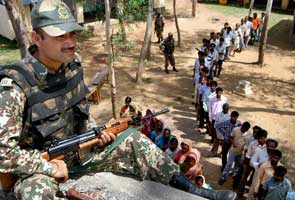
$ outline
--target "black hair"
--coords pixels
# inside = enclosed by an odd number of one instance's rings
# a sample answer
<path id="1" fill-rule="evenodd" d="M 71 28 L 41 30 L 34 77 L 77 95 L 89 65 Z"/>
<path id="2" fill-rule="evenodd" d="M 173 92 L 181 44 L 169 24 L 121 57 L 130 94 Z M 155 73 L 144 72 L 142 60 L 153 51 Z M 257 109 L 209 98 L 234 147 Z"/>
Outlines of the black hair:
<path id="1" fill-rule="evenodd" d="M 252 128 L 255 129 L 261 130 L 262 128 L 256 125 Z"/>
<path id="2" fill-rule="evenodd" d="M 178 142 L 178 139 L 176 137 L 172 137 L 170 140 L 170 143 L 175 142 L 179 143 Z"/>
<path id="3" fill-rule="evenodd" d="M 267 132 L 266 130 L 262 129 L 258 130 L 258 132 L 256 133 L 256 137 L 259 138 L 267 138 L 268 133 Z"/>
<path id="4" fill-rule="evenodd" d="M 208 79 L 206 80 L 213 80 L 213 78 L 212 77 L 208 75 L 206 78 Z"/>
<path id="5" fill-rule="evenodd" d="M 266 142 L 266 144 L 270 143 L 270 142 L 275 144 L 275 148 L 277 148 L 278 144 L 278 142 L 276 140 L 272 139 L 268 139 Z"/>
<path id="6" fill-rule="evenodd" d="M 204 178 L 201 176 L 196 176 L 195 181 L 196 182 L 200 181 L 204 182 Z"/>
<path id="7" fill-rule="evenodd" d="M 224 90 L 220 87 L 217 87 L 216 90 L 216 94 L 218 92 L 222 92 Z"/>
<path id="8" fill-rule="evenodd" d="M 217 81 L 212 81 L 210 85 L 210 86 L 214 86 L 212 85 L 217 86 L 218 85 Z"/>
<path id="9" fill-rule="evenodd" d="M 209 73 L 209 69 L 206 67 L 205 67 L 201 69 L 201 72 Z"/>
<path id="10" fill-rule="evenodd" d="M 242 128 L 249 129 L 251 126 L 251 124 L 247 121 L 242 124 Z"/>
<path id="11" fill-rule="evenodd" d="M 280 177 L 284 177 L 286 175 L 287 171 L 287 169 L 285 167 L 281 166 L 277 166 L 274 170 L 274 174 Z"/>
<path id="12" fill-rule="evenodd" d="M 229 25 L 228 22 L 225 22 L 224 26 L 225 25 Z"/>
<path id="13" fill-rule="evenodd" d="M 274 149 L 271 153 L 272 156 L 275 156 L 281 158 L 282 156 L 282 152 L 280 150 L 276 149 Z"/>
<path id="14" fill-rule="evenodd" d="M 215 32 L 211 32 L 210 35 L 215 35 Z"/>
<path id="15" fill-rule="evenodd" d="M 240 114 L 236 111 L 232 111 L 230 116 L 234 117 L 238 117 L 239 115 Z"/>
<path id="16" fill-rule="evenodd" d="M 131 98 L 132 97 L 128 96 L 125 98 L 125 103 L 128 103 L 126 102 L 131 103 Z"/>
<path id="17" fill-rule="evenodd" d="M 218 40 L 223 41 L 224 41 L 224 38 L 222 37 Z"/>
<path id="18" fill-rule="evenodd" d="M 44 39 L 44 31 L 40 28 L 33 28 L 33 32 L 34 31 L 38 34 L 40 35 L 42 40 Z"/>

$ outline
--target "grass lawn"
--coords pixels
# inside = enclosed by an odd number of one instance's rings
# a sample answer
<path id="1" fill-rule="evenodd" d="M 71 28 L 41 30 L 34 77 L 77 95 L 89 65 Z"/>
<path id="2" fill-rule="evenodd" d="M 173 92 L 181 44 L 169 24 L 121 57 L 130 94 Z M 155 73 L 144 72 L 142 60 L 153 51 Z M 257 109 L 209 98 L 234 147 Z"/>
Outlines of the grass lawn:
<path id="1" fill-rule="evenodd" d="M 11 41 L 1 36 L 0 37 L 0 65 L 3 65 L 10 64 L 16 61 L 20 60 L 20 52 L 17 46 L 16 42 Z"/>
<path id="2" fill-rule="evenodd" d="M 235 17 L 243 16 L 247 16 L 249 11 L 249 8 L 247 7 L 240 7 L 236 5 L 232 4 L 227 5 L 213 4 L 208 4 L 208 8 L 218 12 L 220 12 L 226 15 L 231 16 L 237 16 Z M 288 13 L 287 11 L 276 10 L 276 11 L 271 13 L 269 25 L 269 29 L 270 28 L 281 21 L 281 19 L 292 15 L 292 13 Z M 257 13 L 260 18 L 261 12 L 265 12 L 265 8 L 260 8 L 262 9 L 254 9 L 252 13 Z"/>

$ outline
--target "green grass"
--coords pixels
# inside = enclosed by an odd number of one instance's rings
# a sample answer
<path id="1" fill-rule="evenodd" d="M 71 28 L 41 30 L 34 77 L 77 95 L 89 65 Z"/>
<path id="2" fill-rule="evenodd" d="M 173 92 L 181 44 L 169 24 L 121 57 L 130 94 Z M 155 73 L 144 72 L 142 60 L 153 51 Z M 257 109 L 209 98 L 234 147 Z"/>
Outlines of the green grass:
<path id="1" fill-rule="evenodd" d="M 20 58 L 20 52 L 15 42 L 9 40 L 5 38 L 0 36 L 0 65 L 4 65 L 13 63 L 19 60 Z"/>
<path id="2" fill-rule="evenodd" d="M 232 4 L 227 5 L 211 4 L 207 4 L 207 7 L 212 10 L 222 13 L 228 16 L 243 17 L 248 15 L 249 9 L 248 7 L 240 7 L 236 5 Z M 287 16 L 292 14 L 287 11 L 276 10 L 276 11 L 271 13 L 269 27 L 270 28 L 276 24 L 284 18 L 289 17 Z M 265 12 L 265 8 L 260 8 L 262 9 L 254 9 L 252 13 L 257 12 L 259 17 L 261 12 Z"/>

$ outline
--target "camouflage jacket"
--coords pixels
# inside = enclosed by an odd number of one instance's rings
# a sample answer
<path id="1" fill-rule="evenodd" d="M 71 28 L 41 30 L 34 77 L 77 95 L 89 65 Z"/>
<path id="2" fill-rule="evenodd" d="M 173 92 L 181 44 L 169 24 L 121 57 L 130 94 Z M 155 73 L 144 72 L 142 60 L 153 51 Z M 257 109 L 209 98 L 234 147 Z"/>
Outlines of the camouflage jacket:
<path id="1" fill-rule="evenodd" d="M 173 54 L 175 47 L 175 42 L 173 38 L 167 38 L 163 41 L 164 53 L 168 55 L 169 55 Z"/>
<path id="2" fill-rule="evenodd" d="M 27 111 L 27 103 L 28 99 L 23 87 L 17 84 L 11 79 L 7 77 L 2 77 L 0 85 L 0 159 L 0 172 L 5 173 L 10 173 L 23 178 L 35 173 L 39 173 L 47 175 L 51 174 L 52 170 L 48 162 L 41 157 L 40 151 L 34 148 L 30 149 L 21 147 L 20 144 L 25 140 L 30 140 L 30 138 L 22 138 L 27 121 L 25 118 Z M 38 64 L 36 69 L 35 67 L 35 74 L 43 81 L 49 73 L 46 67 L 39 62 L 31 55 L 21 61 L 26 65 Z M 86 129 L 95 124 L 91 117 L 85 123 Z M 62 68 L 67 68 L 71 64 L 64 64 Z M 70 119 L 65 124 L 71 124 Z"/>

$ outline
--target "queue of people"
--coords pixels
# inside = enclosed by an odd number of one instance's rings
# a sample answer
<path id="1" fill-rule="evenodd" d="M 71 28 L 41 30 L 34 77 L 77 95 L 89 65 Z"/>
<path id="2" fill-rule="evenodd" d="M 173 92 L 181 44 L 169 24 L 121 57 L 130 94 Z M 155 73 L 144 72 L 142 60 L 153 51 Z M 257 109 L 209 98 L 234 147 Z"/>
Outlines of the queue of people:
<path id="1" fill-rule="evenodd" d="M 282 152 L 276 148 L 280 145 L 275 139 L 267 138 L 268 132 L 262 128 L 256 125 L 252 129 L 252 135 L 250 132 L 251 124 L 246 121 L 242 122 L 239 118 L 239 112 L 234 110 L 229 113 L 230 107 L 226 97 L 222 95 L 223 90 L 215 79 L 221 75 L 223 66 L 223 62 L 228 60 L 238 52 L 239 53 L 247 47 L 249 43 L 253 43 L 260 40 L 261 31 L 263 26 L 264 14 L 262 13 L 260 19 L 255 12 L 252 17 L 246 17 L 242 19 L 240 24 L 236 24 L 234 31 L 226 22 L 219 33 L 211 32 L 209 38 L 203 39 L 203 46 L 199 49 L 198 56 L 195 62 L 193 75 L 194 79 L 194 102 L 197 112 L 197 124 L 200 129 L 206 128 L 206 133 L 211 136 L 212 149 L 210 155 L 212 157 L 221 157 L 221 176 L 218 181 L 219 185 L 223 185 L 227 180 L 230 175 L 233 179 L 233 190 L 237 192 L 239 197 L 242 199 L 247 190 L 249 199 L 267 200 L 277 200 L 294 199 L 290 180 L 286 177 L 287 169 L 279 162 L 282 157 Z M 219 146 L 221 146 L 221 152 L 218 154 Z"/>

